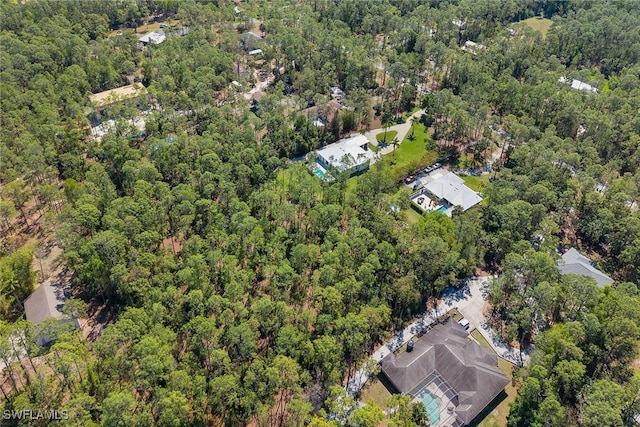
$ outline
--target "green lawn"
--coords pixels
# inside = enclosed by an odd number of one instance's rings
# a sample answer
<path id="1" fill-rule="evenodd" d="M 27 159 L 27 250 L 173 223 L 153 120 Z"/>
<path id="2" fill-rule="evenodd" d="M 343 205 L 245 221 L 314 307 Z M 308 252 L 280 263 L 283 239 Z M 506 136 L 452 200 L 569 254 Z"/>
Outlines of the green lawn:
<path id="1" fill-rule="evenodd" d="M 542 34 L 543 38 L 545 38 L 550 28 L 554 21 L 547 19 L 541 19 L 536 17 L 532 17 L 518 22 L 528 26 L 534 30 L 538 31 Z"/>
<path id="2" fill-rule="evenodd" d="M 464 176 L 463 178 L 464 182 L 468 187 L 477 192 L 482 192 L 485 188 L 489 181 L 490 174 L 485 175 L 477 176 Z"/>
<path id="3" fill-rule="evenodd" d="M 390 130 L 386 132 L 386 142 L 389 143 L 397 136 L 397 131 L 393 130 Z M 384 143 L 385 141 L 385 133 L 384 131 L 378 134 L 377 133 L 376 138 L 379 143 Z"/>
<path id="4" fill-rule="evenodd" d="M 452 317 L 455 321 L 459 321 L 465 317 L 455 308 L 451 310 L 447 313 L 450 317 Z"/>
<path id="5" fill-rule="evenodd" d="M 480 332 L 479 330 L 475 329 L 473 329 L 470 334 L 471 334 L 474 339 L 482 346 L 489 348 L 493 350 L 493 349 L 489 343 Z"/>
<path id="6" fill-rule="evenodd" d="M 163 22 L 156 22 L 149 24 L 146 23 L 136 28 L 135 32 L 138 34 L 143 34 L 147 32 L 156 31 L 159 29 L 161 24 L 166 24 L 169 28 L 180 24 L 180 20 L 167 19 Z M 115 36 L 119 33 L 134 33 L 134 28 L 122 28 L 111 31 L 107 35 L 107 37 L 111 37 Z"/>
<path id="7" fill-rule="evenodd" d="M 419 168 L 427 166 L 435 162 L 439 155 L 433 150 L 427 150 L 426 145 L 430 138 L 427 133 L 425 126 L 417 123 L 414 127 L 414 135 L 410 140 L 411 131 L 395 151 L 384 156 L 384 159 L 391 162 L 391 171 L 393 178 L 397 180 Z"/>
<path id="8" fill-rule="evenodd" d="M 377 377 L 371 378 L 364 386 L 361 392 L 361 401 L 367 403 L 373 401 L 376 405 L 382 409 L 388 409 L 387 401 L 391 394 L 380 379 L 381 374 Z"/>
<path id="9" fill-rule="evenodd" d="M 402 121 L 401 119 L 400 123 L 406 122 L 412 114 L 413 114 L 421 109 L 420 105 L 416 105 L 409 111 L 404 112 L 402 116 Z"/>
<path id="10" fill-rule="evenodd" d="M 376 152 L 377 152 L 381 149 L 379 147 L 371 143 L 368 143 L 368 147 L 371 151 Z"/>
<path id="11" fill-rule="evenodd" d="M 351 193 L 355 192 L 356 189 L 359 176 L 353 176 L 347 179 L 346 190 L 347 193 Z"/>
<path id="12" fill-rule="evenodd" d="M 421 215 L 412 208 L 407 209 L 401 212 L 404 216 L 406 222 L 410 224 L 414 224 L 418 222 L 420 220 L 421 216 Z"/>

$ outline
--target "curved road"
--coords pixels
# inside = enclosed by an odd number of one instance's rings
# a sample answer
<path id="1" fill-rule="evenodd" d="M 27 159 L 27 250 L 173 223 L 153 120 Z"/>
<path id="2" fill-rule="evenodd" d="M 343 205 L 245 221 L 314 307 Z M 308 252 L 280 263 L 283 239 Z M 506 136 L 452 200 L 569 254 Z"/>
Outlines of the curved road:
<path id="1" fill-rule="evenodd" d="M 413 117 L 418 118 L 426 111 L 423 109 L 421 109 L 412 114 L 405 123 L 400 124 L 388 127 L 388 131 L 397 131 L 397 137 L 400 142 L 401 143 L 409 132 L 411 128 L 411 123 L 410 118 Z M 376 129 L 370 130 L 364 133 L 364 134 L 372 145 L 378 146 L 376 135 L 382 132 L 384 132 L 384 128 L 380 128 Z M 382 155 L 390 153 L 393 151 L 393 147 L 390 143 L 387 147 L 381 148 L 378 154 Z"/>

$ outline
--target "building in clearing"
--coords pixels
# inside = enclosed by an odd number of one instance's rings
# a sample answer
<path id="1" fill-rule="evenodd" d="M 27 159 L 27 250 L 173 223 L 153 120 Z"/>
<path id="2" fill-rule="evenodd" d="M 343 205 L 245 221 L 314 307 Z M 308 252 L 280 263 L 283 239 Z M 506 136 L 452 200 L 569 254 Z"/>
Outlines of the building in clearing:
<path id="1" fill-rule="evenodd" d="M 473 54 L 477 54 L 479 50 L 485 49 L 485 46 L 477 43 L 467 39 L 461 49 Z"/>
<path id="2" fill-rule="evenodd" d="M 572 248 L 562 255 L 562 259 L 558 266 L 558 268 L 561 274 L 574 274 L 587 276 L 593 278 L 600 288 L 613 283 L 613 279 L 595 268 L 595 263 L 590 259 L 581 253 L 576 248 Z"/>
<path id="3" fill-rule="evenodd" d="M 414 343 L 413 350 L 397 354 L 391 353 L 381 360 L 381 371 L 397 391 L 404 395 L 409 395 L 415 402 L 421 402 L 425 405 L 431 426 L 464 426 L 470 424 L 504 389 L 510 381 L 498 365 L 497 355 L 491 349 L 481 346 L 474 341 L 468 341 L 469 334 L 461 325 L 451 319 L 445 323 L 436 326 Z"/>
<path id="4" fill-rule="evenodd" d="M 162 43 L 166 40 L 166 36 L 163 30 L 153 31 L 140 37 L 139 41 L 144 47 L 150 44 L 157 45 Z"/>
<path id="5" fill-rule="evenodd" d="M 568 79 L 562 75 L 557 81 L 561 83 L 570 84 L 571 88 L 573 89 L 595 93 L 597 93 L 599 89 L 579 80 L 573 79 Z"/>
<path id="6" fill-rule="evenodd" d="M 75 323 L 76 327 L 80 327 L 77 319 L 72 319 L 65 316 L 62 311 L 66 298 L 62 289 L 58 284 L 47 281 L 39 286 L 24 302 L 26 319 L 36 326 L 51 318 L 55 319 L 61 322 Z M 45 334 L 39 334 L 37 345 L 47 345 L 51 343 L 50 337 Z"/>
<path id="7" fill-rule="evenodd" d="M 357 135 L 326 146 L 316 151 L 317 155 L 317 163 L 325 169 L 334 169 L 340 171 L 348 171 L 351 175 L 367 169 L 370 165 L 371 161 L 375 159 L 375 153 L 369 150 L 368 146 L 369 140 L 363 135 Z"/>
<path id="8" fill-rule="evenodd" d="M 422 188 L 411 196 L 412 202 L 420 209 L 425 212 L 438 210 L 449 216 L 451 216 L 455 207 L 460 206 L 464 212 L 481 202 L 482 198 L 475 192 L 465 185 L 463 180 L 452 172 L 446 171 L 437 171 L 429 176 Z"/>

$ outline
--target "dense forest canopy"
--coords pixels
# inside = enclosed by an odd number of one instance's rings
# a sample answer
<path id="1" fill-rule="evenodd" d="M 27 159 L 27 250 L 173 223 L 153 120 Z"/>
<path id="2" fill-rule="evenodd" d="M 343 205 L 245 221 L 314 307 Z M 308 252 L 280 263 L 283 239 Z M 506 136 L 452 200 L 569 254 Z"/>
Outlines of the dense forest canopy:
<path id="1" fill-rule="evenodd" d="M 521 386 L 508 420 L 509 426 L 632 426 L 640 412 L 640 378 L 637 349 L 640 334 L 640 2 L 468 1 L 311 1 L 297 2 L 159 1 L 3 0 L 0 4 L 0 322 L 3 409 L 63 408 L 73 415 L 63 425 L 153 425 L 376 426 L 385 416 L 380 408 L 366 404 L 349 416 L 337 417 L 345 400 L 343 385 L 365 361 L 370 352 L 446 290 L 482 270 L 497 276 L 490 286 L 490 323 L 507 342 L 536 346 L 530 362 L 513 381 Z M 482 190 L 484 203 L 466 212 L 430 213 L 410 221 L 407 189 L 397 183 L 405 171 L 391 160 L 378 162 L 357 178 L 337 173 L 334 182 L 320 180 L 295 158 L 377 122 L 385 128 L 419 106 L 426 111 L 416 124 L 428 135 L 430 149 L 453 164 L 479 168 L 488 149 L 502 152 Z M 38 280 L 28 263 L 41 258 L 33 244 L 47 235 L 57 236 L 75 309 L 106 325 L 90 336 L 48 323 L 52 346 L 37 346 L 34 339 L 43 331 L 23 320 L 24 302 Z M 574 246 L 591 255 L 616 284 L 601 289 L 584 276 L 558 274 L 558 247 Z M 396 395 L 388 425 L 407 426 L 425 424 L 422 411 Z M 345 90 L 344 107 L 321 127 L 314 126 L 308 112 L 328 105 L 331 85 Z M 91 101 L 90 95 L 132 84 L 145 88 L 139 96 L 103 105 Z M 153 24 L 166 30 L 166 42 L 142 47 L 138 33 Z M 263 97 L 252 108 L 243 88 L 257 85 L 260 72 L 268 76 Z M 551 20 L 546 35 L 520 22 L 529 18 Z M 598 93 L 576 90 L 560 78 L 575 79 L 595 87 Z M 113 126 L 98 139 L 93 129 L 112 120 Z M 461 49 L 469 40 L 480 45 L 474 53 Z M 257 46 L 263 51 L 259 60 L 246 53 Z"/>

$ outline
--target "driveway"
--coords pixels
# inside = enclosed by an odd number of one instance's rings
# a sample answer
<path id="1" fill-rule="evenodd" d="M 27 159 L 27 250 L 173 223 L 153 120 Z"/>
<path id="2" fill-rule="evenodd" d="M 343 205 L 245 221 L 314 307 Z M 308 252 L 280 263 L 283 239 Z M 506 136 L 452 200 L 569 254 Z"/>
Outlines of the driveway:
<path id="1" fill-rule="evenodd" d="M 457 308 L 460 312 L 470 323 L 470 330 L 476 329 L 481 333 L 494 349 L 498 355 L 519 366 L 523 366 L 529 364 L 529 355 L 531 348 L 521 353 L 516 349 L 512 348 L 493 332 L 486 322 L 483 313 L 483 309 L 488 288 L 488 282 L 492 277 L 474 277 L 469 279 L 466 286 L 459 290 L 450 289 L 443 294 L 442 300 L 435 309 L 428 312 L 396 334 L 388 341 L 374 352 L 371 357 L 375 362 L 379 362 L 391 352 L 395 351 L 415 336 L 426 330 L 432 324 L 436 322 L 438 316 L 442 316 L 453 308 Z M 356 372 L 346 387 L 347 393 L 352 396 L 356 395 L 370 377 L 370 371 L 364 367 Z"/>
<path id="2" fill-rule="evenodd" d="M 404 140 L 406 136 L 409 132 L 411 128 L 411 117 L 419 118 L 425 111 L 424 109 L 417 111 L 410 116 L 408 120 L 404 123 L 392 126 L 388 128 L 388 131 L 397 131 L 397 138 L 400 143 Z M 384 128 L 379 128 L 368 131 L 364 134 L 372 145 L 378 146 L 378 142 L 376 138 L 377 134 L 384 132 Z M 381 148 L 378 154 L 381 155 L 387 154 L 393 152 L 393 145 L 389 144 L 387 147 Z"/>

